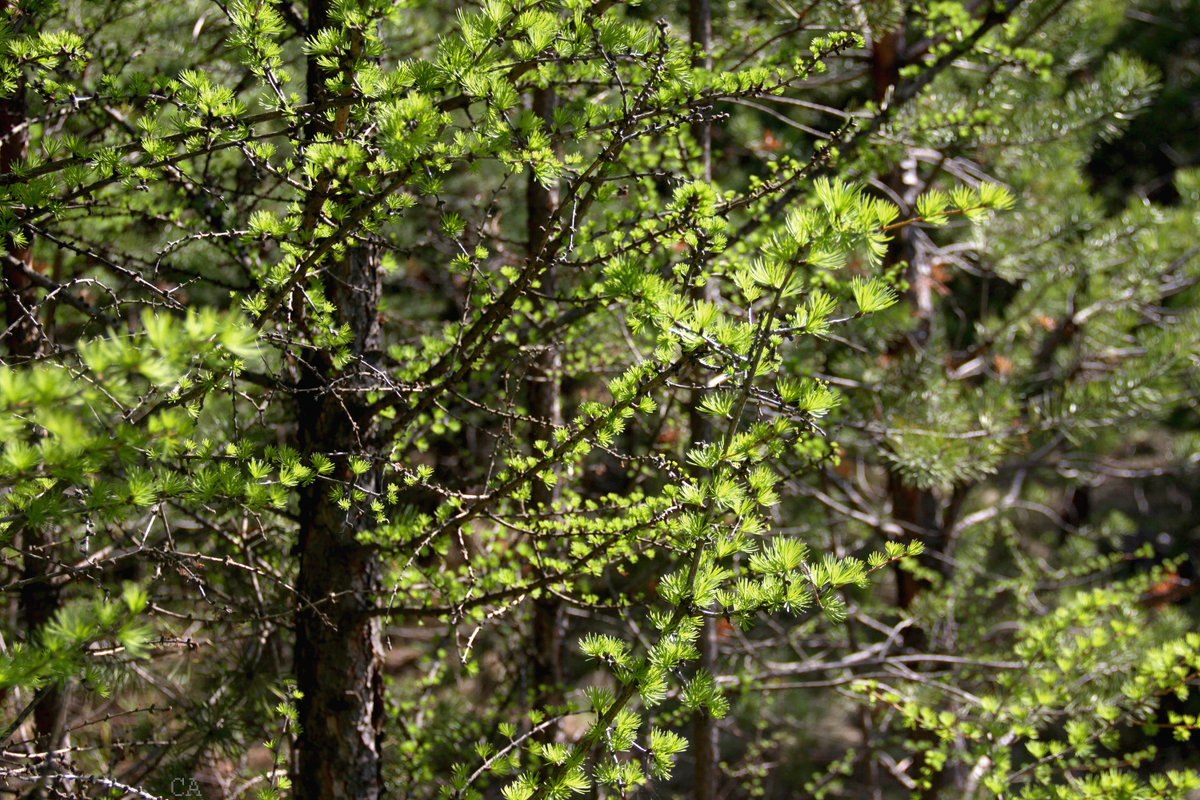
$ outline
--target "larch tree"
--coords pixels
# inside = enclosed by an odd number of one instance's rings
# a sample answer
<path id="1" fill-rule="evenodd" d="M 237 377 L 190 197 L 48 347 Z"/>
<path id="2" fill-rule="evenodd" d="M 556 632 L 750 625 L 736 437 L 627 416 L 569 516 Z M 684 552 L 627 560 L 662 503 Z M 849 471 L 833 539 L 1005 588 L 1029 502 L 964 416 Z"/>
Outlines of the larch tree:
<path id="1" fill-rule="evenodd" d="M 11 0 L 0 8 L 0 208 L 6 325 L 0 345 L 0 514 L 9 615 L 2 625 L 3 779 L 18 796 L 413 798 L 688 796 L 1012 797 L 1188 797 L 1200 780 L 1161 739 L 1186 739 L 1198 723 L 1187 693 L 1200 672 L 1200 644 L 1186 617 L 1186 564 L 1143 547 L 1124 501 L 1141 475 L 1190 475 L 1196 345 L 1194 224 L 1200 179 L 1180 172 L 1175 206 L 1102 202 L 1083 169 L 1155 93 L 1155 72 L 1119 49 L 1120 4 L 1095 1 L 712 3 L 538 1 Z"/>

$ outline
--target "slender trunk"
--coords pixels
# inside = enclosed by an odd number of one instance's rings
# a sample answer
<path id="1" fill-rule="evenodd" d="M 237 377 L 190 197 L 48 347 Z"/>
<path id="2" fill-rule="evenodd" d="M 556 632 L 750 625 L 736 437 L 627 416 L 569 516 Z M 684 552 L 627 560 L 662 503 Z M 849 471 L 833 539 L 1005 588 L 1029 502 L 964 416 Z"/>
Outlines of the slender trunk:
<path id="1" fill-rule="evenodd" d="M 694 800 L 712 800 L 716 797 L 719 759 L 718 732 L 714 719 L 704 710 L 698 710 L 693 716 L 692 743 L 695 755 Z M 689 0 L 689 25 L 690 39 L 693 50 L 693 68 L 712 69 L 710 49 L 712 18 L 710 0 Z M 692 124 L 692 134 L 699 146 L 701 162 L 701 176 L 704 181 L 712 182 L 712 127 L 709 119 L 710 109 L 701 109 L 701 118 Z M 698 667 L 715 674 L 719 653 L 715 617 L 705 616 L 700 634 Z M 698 411 L 703 391 L 697 390 L 693 395 L 689 404 L 689 424 L 692 445 L 711 440 L 713 431 L 710 419 Z M 696 299 L 715 300 L 715 287 L 710 282 L 696 292 Z"/>
<path id="2" fill-rule="evenodd" d="M 907 279 L 911 288 L 907 299 L 912 305 L 916 322 L 914 329 L 893 343 L 888 354 L 894 356 L 920 349 L 928 337 L 931 313 L 931 296 L 927 265 L 921 265 L 909 230 L 903 228 L 890 240 L 884 260 L 884 270 L 907 261 Z M 921 539 L 930 550 L 936 546 L 930 539 L 936 529 L 937 500 L 931 491 L 908 486 L 899 472 L 891 471 L 887 477 L 887 491 L 891 502 L 892 518 L 904 529 L 907 539 Z M 904 30 L 903 25 L 895 31 L 869 31 L 873 98 L 878 103 L 884 103 L 900 81 L 899 70 L 903 63 Z M 923 584 L 911 573 L 897 566 L 895 571 L 897 588 L 896 605 L 902 609 L 909 608 Z M 894 198 L 905 204 L 910 203 L 902 165 L 896 165 L 884 180 Z M 914 627 L 907 630 L 905 641 L 909 646 L 923 648 L 926 644 L 923 633 Z M 900 213 L 907 214 L 912 210 L 903 206 Z"/>
<path id="3" fill-rule="evenodd" d="M 383 795 L 381 748 L 384 718 L 381 622 L 367 613 L 379 592 L 381 568 L 377 551 L 358 542 L 358 534 L 371 528 L 372 513 L 356 501 L 345 510 L 331 497 L 329 482 L 317 481 L 300 490 L 297 589 L 301 600 L 296 615 L 295 675 L 302 697 L 298 704 L 300 730 L 294 780 L 297 800 L 373 800 Z M 338 370 L 327 355 L 305 359 L 297 395 L 296 447 L 307 456 L 317 453 L 333 454 L 335 481 L 360 488 L 370 496 L 378 487 L 379 434 L 363 389 L 372 384 L 380 350 L 378 309 L 381 287 L 378 254 L 369 246 L 349 244 L 343 256 L 327 265 L 326 293 L 335 310 L 335 322 L 349 326 L 351 360 Z M 347 117 L 340 114 L 333 122 L 314 118 L 307 127 L 308 138 L 344 135 Z M 310 102 L 320 100 L 327 92 L 324 82 L 329 73 L 311 59 L 307 79 Z M 329 2 L 314 0 L 309 5 L 309 35 L 329 26 Z M 309 223 L 316 220 L 329 182 L 318 181 L 308 206 Z M 352 452 L 372 463 L 367 473 L 354 475 L 347 460 Z"/>
<path id="4" fill-rule="evenodd" d="M 533 602 L 530 637 L 531 701 L 535 708 L 562 704 L 565 609 L 558 599 L 548 594 Z M 561 355 L 552 341 L 541 342 L 544 349 L 536 356 L 530 372 L 526 399 L 533 421 L 532 439 L 552 442 L 554 427 L 562 425 L 561 396 Z M 540 258 L 549 234 L 548 227 L 559 199 L 557 187 L 542 187 L 531 172 L 527 190 L 527 230 L 528 256 L 531 262 Z M 559 494 L 557 484 L 549 487 L 538 480 L 530 493 L 534 511 L 548 515 Z M 552 89 L 538 89 L 532 95 L 532 110 L 549 126 L 552 122 L 556 99 Z M 556 272 L 551 268 L 543 273 L 540 286 L 543 294 L 552 295 L 556 288 Z M 555 738 L 556 728 L 552 726 L 542 730 L 541 738 L 548 740 Z M 547 301 L 543 310 L 548 314 L 552 306 Z"/>
<path id="5" fill-rule="evenodd" d="M 891 518 L 905 531 L 906 539 L 922 541 L 928 550 L 935 550 L 939 543 L 934 541 L 937 530 L 937 501 L 932 491 L 906 485 L 903 478 L 897 472 L 888 472 L 888 492 L 891 502 Z M 902 609 L 908 609 L 922 589 L 928 587 L 928 582 L 920 579 L 907 570 L 897 569 L 897 590 L 896 605 Z M 923 648 L 927 643 L 922 632 L 911 626 L 906 632 L 906 642 L 909 646 Z M 920 642 L 910 639 L 919 636 Z"/>
<path id="6" fill-rule="evenodd" d="M 706 711 L 700 710 L 693 714 L 693 745 L 695 753 L 694 788 L 694 797 L 698 800 L 713 800 L 716 796 L 719 765 L 718 732 L 715 721 Z M 715 673 L 719 654 L 719 646 L 716 627 L 716 618 L 706 615 L 699 638 L 699 666 L 711 673 Z"/>

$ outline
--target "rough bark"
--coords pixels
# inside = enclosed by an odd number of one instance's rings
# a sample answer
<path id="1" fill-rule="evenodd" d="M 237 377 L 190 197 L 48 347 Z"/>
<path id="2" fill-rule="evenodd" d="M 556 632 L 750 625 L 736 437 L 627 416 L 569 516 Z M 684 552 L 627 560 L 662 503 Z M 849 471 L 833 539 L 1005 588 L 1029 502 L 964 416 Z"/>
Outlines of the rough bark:
<path id="1" fill-rule="evenodd" d="M 295 660 L 297 687 L 304 694 L 298 705 L 300 728 L 296 791 L 300 800 L 332 800 L 339 797 L 372 800 L 382 794 L 380 744 L 383 733 L 382 645 L 380 620 L 368 614 L 380 585 L 379 557 L 372 547 L 359 543 L 356 535 L 370 527 L 370 511 L 355 503 L 345 511 L 331 498 L 328 484 L 319 480 L 302 489 L 299 506 L 299 570 L 296 584 L 302 606 L 297 610 Z M 370 459 L 378 450 L 373 419 L 355 386 L 363 386 L 365 360 L 377 336 L 378 268 L 369 251 L 352 247 L 330 285 L 336 306 L 353 331 L 355 358 L 339 377 L 339 386 L 351 391 L 333 390 L 326 375 L 310 372 L 299 397 L 298 448 L 303 454 L 356 452 Z M 359 486 L 370 494 L 376 489 L 375 470 L 353 476 L 345 456 L 337 457 L 334 479 Z"/>
<path id="2" fill-rule="evenodd" d="M 294 780 L 297 800 L 373 800 L 383 795 L 381 747 L 384 719 L 381 622 L 368 613 L 379 591 L 381 570 L 376 550 L 358 541 L 358 535 L 371 527 L 372 513 L 357 502 L 345 511 L 330 496 L 330 483 L 319 480 L 300 490 L 298 543 L 299 568 L 296 585 L 300 599 L 296 615 L 295 672 L 297 687 L 304 695 L 298 703 L 300 730 Z M 296 443 L 301 454 L 328 453 L 336 464 L 332 479 L 364 489 L 370 495 L 377 487 L 378 430 L 362 389 L 371 384 L 379 352 L 378 306 L 381 288 L 378 255 L 368 246 L 350 244 L 342 257 L 327 264 L 325 286 L 338 322 L 350 326 L 352 359 L 339 371 L 326 355 L 314 357 L 301 366 Z M 345 114 L 332 121 L 313 120 L 306 128 L 310 138 L 344 134 Z M 310 101 L 324 100 L 326 72 L 310 59 L 307 80 Z M 329 25 L 329 3 L 315 0 L 309 6 L 309 35 Z M 360 476 L 351 473 L 348 454 L 356 454 L 372 462 L 372 468 Z M 314 220 L 328 185 L 319 181 L 310 199 L 309 212 Z"/>

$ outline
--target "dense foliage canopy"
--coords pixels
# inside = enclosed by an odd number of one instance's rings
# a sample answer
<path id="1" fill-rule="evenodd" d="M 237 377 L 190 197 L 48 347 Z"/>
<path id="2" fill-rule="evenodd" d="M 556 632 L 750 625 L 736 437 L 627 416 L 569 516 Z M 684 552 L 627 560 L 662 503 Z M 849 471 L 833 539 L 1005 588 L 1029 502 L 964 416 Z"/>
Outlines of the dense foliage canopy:
<path id="1" fill-rule="evenodd" d="M 171 0 L 5 0 L 0 3 L 0 214 L 5 324 L 0 344 L 0 536 L 7 615 L 0 625 L 1 780 L 18 797 L 494 798 L 654 797 L 1193 798 L 1200 786 L 1184 748 L 1196 724 L 1200 650 L 1188 552 L 1196 547 L 1199 176 L 1173 110 L 1197 106 L 1172 0 L 731 0 L 727 3 L 591 0 Z"/>

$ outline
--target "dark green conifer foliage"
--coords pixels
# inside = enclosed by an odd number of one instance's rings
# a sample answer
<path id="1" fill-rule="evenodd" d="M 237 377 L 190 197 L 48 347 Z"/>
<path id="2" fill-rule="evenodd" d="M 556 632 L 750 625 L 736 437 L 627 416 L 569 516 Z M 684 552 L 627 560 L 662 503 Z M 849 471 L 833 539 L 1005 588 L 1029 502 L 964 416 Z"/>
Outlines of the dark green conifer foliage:
<path id="1" fill-rule="evenodd" d="M 332 798 L 743 796 L 1186 798 L 1200 780 L 1164 743 L 1195 730 L 1200 644 L 1184 609 L 1189 566 L 1129 545 L 1156 522 L 1129 518 L 1138 477 L 1190 474 L 1196 439 L 1176 422 L 1196 404 L 1195 224 L 1200 176 L 1180 171 L 1173 208 L 1134 201 L 1118 212 L 1090 192 L 1083 167 L 1156 92 L 1156 72 L 1119 48 L 1120 5 L 1101 0 L 911 3 L 518 2 L 14 0 L 0 5 L 0 212 L 6 321 L 0 365 L 0 530 L 9 614 L 2 629 L 3 781 L 21 795 L 171 797 L 201 786 L 213 796 Z"/>

